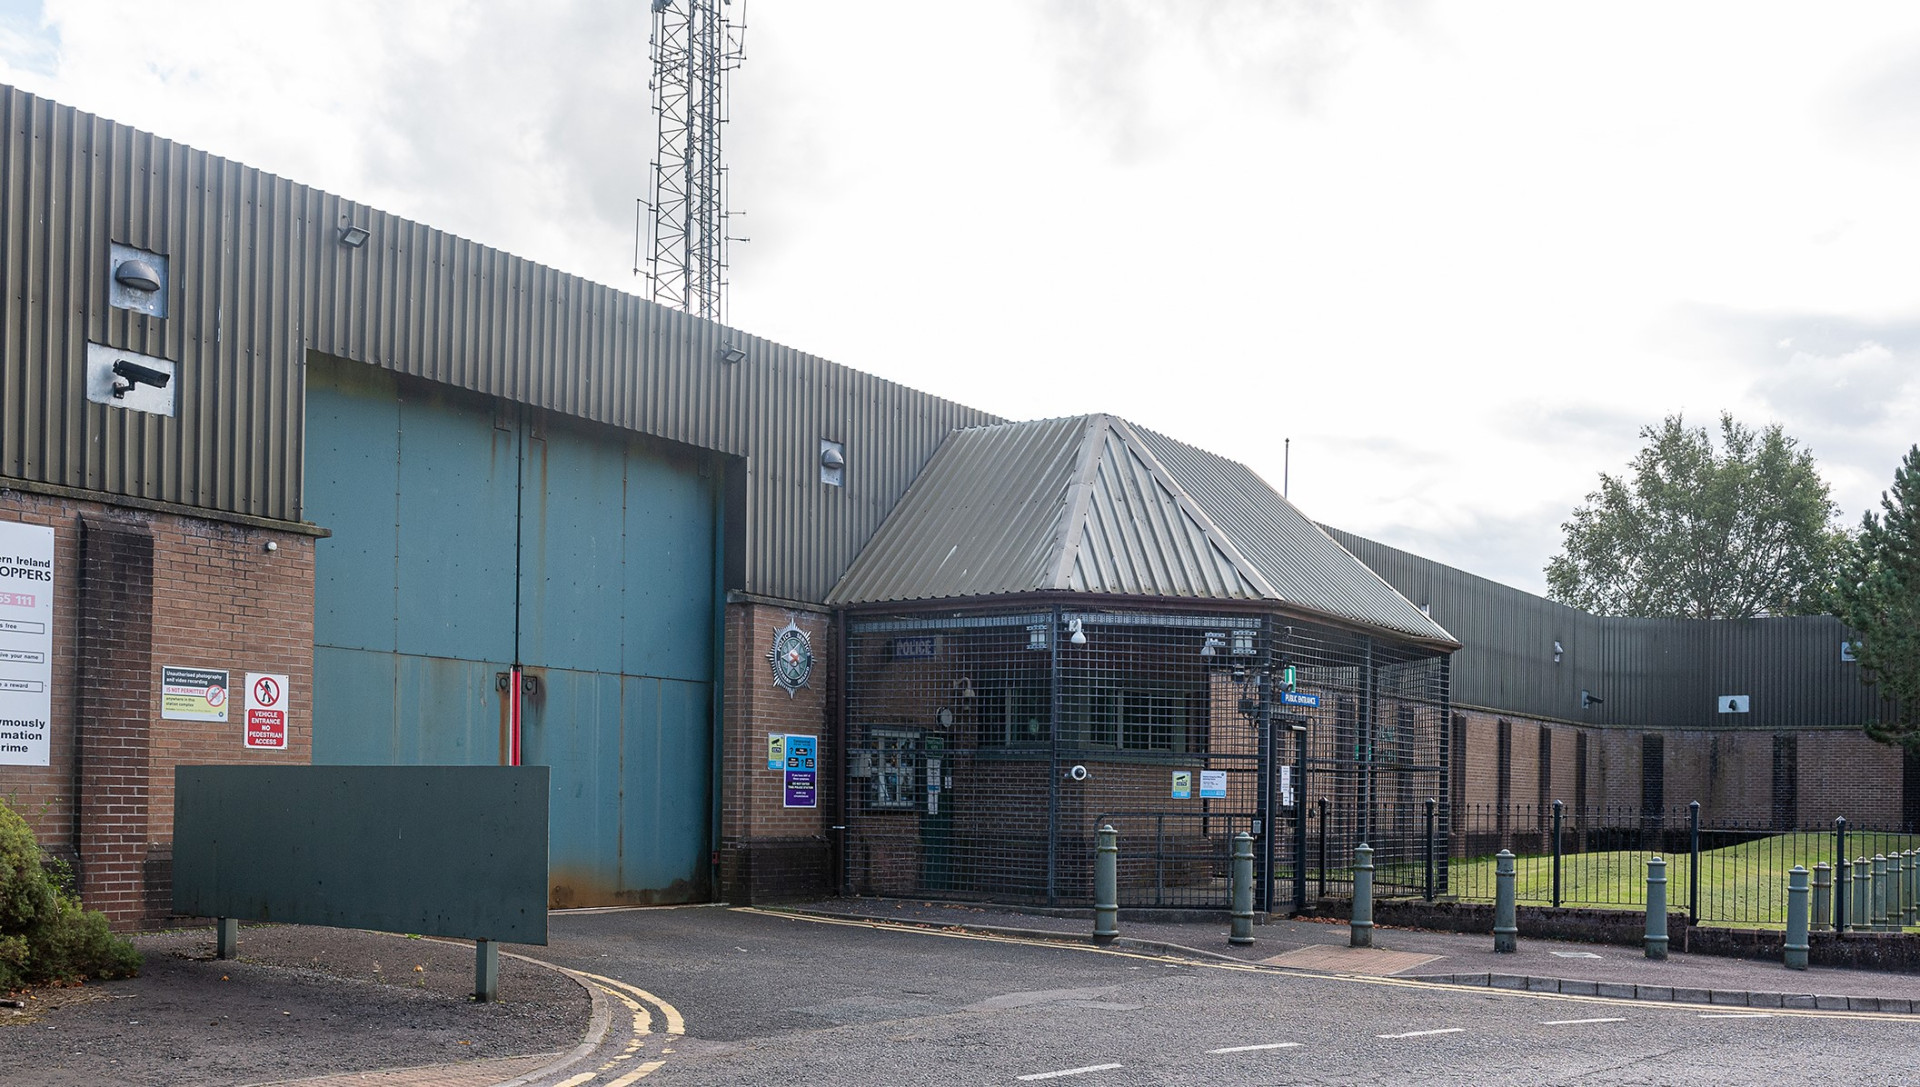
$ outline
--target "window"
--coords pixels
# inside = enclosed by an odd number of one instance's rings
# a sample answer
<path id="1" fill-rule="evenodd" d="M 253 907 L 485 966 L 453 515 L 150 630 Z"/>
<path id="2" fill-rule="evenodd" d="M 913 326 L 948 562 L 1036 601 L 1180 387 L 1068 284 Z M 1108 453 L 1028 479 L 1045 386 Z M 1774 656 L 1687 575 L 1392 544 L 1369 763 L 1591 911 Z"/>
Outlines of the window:
<path id="1" fill-rule="evenodd" d="M 918 733 L 875 729 L 872 735 L 873 755 L 872 778 L 872 807 L 887 809 L 911 809 L 916 807 L 920 798 L 916 790 Z"/>
<path id="2" fill-rule="evenodd" d="M 1002 679 L 980 689 L 975 700 L 980 746 L 1029 746 L 1045 743 L 1050 739 L 1051 695 L 1045 676 L 1041 675 Z"/>
<path id="3" fill-rule="evenodd" d="M 1087 746 L 1136 751 L 1183 752 L 1187 750 L 1187 734 L 1190 700 L 1185 692 L 1169 688 L 1128 688 L 1087 692 L 1068 706 L 1069 718 L 1079 717 L 1080 738 Z"/>

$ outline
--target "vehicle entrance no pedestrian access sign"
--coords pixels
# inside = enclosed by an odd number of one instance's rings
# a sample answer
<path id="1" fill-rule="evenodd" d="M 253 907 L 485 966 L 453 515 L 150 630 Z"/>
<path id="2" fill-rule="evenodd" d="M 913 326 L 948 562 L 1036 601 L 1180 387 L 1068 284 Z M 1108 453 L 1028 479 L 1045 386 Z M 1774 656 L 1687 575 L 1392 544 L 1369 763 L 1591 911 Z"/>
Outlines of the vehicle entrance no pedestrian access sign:
<path id="1" fill-rule="evenodd" d="M 288 708 L 289 699 L 288 676 L 284 674 L 247 673 L 245 677 L 245 746 L 250 749 L 285 749 L 288 745 Z"/>

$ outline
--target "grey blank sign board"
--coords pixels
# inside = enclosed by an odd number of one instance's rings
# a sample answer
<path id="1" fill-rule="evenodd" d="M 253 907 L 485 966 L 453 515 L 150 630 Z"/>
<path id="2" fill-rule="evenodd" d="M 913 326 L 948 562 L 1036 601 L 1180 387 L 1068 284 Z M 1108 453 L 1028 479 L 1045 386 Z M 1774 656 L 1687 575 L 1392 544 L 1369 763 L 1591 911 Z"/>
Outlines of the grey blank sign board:
<path id="1" fill-rule="evenodd" d="M 180 766 L 176 769 L 173 904 L 176 914 L 273 921 L 544 945 L 547 941 L 548 766 Z"/>

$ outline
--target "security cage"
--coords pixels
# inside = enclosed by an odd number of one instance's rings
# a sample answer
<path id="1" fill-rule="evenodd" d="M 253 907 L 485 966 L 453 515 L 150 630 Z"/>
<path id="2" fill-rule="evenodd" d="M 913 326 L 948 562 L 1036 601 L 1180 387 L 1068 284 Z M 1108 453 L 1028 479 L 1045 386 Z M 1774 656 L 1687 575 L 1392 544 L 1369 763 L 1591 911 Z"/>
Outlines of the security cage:
<path id="1" fill-rule="evenodd" d="M 846 622 L 844 888 L 853 893 L 1056 905 L 1090 903 L 1095 831 L 1108 824 L 1118 831 L 1120 905 L 1226 909 L 1233 839 L 1244 831 L 1255 839 L 1257 905 L 1271 910 L 1349 888 L 1352 846 L 1370 839 L 1385 893 L 1420 876 L 1402 867 L 1424 857 L 1427 797 L 1439 802 L 1440 865 L 1445 860 L 1446 666 L 1434 652 L 1272 615 L 1089 608 L 1079 601 L 1018 609 L 853 616 Z"/>

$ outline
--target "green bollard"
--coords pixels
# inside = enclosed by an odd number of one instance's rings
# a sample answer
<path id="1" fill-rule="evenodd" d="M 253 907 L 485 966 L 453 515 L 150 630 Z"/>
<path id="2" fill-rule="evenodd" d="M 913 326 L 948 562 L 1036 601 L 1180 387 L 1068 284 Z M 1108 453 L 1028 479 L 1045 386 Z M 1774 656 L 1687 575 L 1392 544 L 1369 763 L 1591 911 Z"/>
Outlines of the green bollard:
<path id="1" fill-rule="evenodd" d="M 1853 864 L 1852 913 L 1852 927 L 1857 931 L 1867 931 L 1870 927 L 1871 875 L 1871 863 L 1864 855 L 1856 858 Z"/>
<path id="2" fill-rule="evenodd" d="M 1232 864 L 1232 917 L 1229 944 L 1244 946 L 1253 944 L 1253 839 L 1249 833 L 1243 832 L 1235 836 Z"/>
<path id="3" fill-rule="evenodd" d="M 1871 875 L 1872 913 L 1870 924 L 1873 931 L 1888 931 L 1887 907 L 1888 903 L 1887 888 L 1888 862 L 1885 854 L 1876 854 L 1872 863 Z"/>
<path id="4" fill-rule="evenodd" d="M 1646 910 L 1645 953 L 1648 959 L 1663 960 L 1668 959 L 1667 888 L 1666 863 L 1660 856 L 1652 856 L 1648 862 Z"/>
<path id="5" fill-rule="evenodd" d="M 1117 921 L 1117 831 L 1109 824 L 1098 829 L 1094 873 L 1094 942 L 1103 944 L 1111 942 L 1118 936 Z"/>
<path id="6" fill-rule="evenodd" d="M 1905 866 L 1907 875 L 1908 889 L 1905 901 L 1904 926 L 1912 926 L 1920 923 L 1920 850 L 1910 850 L 1906 852 L 1907 861 Z"/>
<path id="7" fill-rule="evenodd" d="M 1898 932 L 1906 927 L 1908 914 L 1912 907 L 1910 891 L 1912 858 L 1909 851 L 1889 853 L 1889 929 Z"/>
<path id="8" fill-rule="evenodd" d="M 1787 924 L 1784 948 L 1784 964 L 1787 969 L 1807 970 L 1810 946 L 1809 933 L 1809 874 L 1803 866 L 1796 865 L 1789 874 Z"/>
<path id="9" fill-rule="evenodd" d="M 1372 946 L 1372 933 L 1374 925 L 1372 918 L 1372 883 L 1374 868 L 1372 857 L 1373 850 L 1368 844 L 1362 843 L 1355 847 L 1354 876 L 1354 894 L 1350 927 L 1350 946 L 1356 948 L 1368 948 Z"/>
<path id="10" fill-rule="evenodd" d="M 1513 953 L 1517 948 L 1516 871 L 1515 856 L 1508 850 L 1503 849 L 1496 856 L 1496 897 L 1494 921 L 1494 952 L 1499 953 Z"/>
<path id="11" fill-rule="evenodd" d="M 1812 875 L 1812 930 L 1824 932 L 1831 929 L 1831 910 L 1832 869 L 1824 860 L 1816 865 Z"/>

